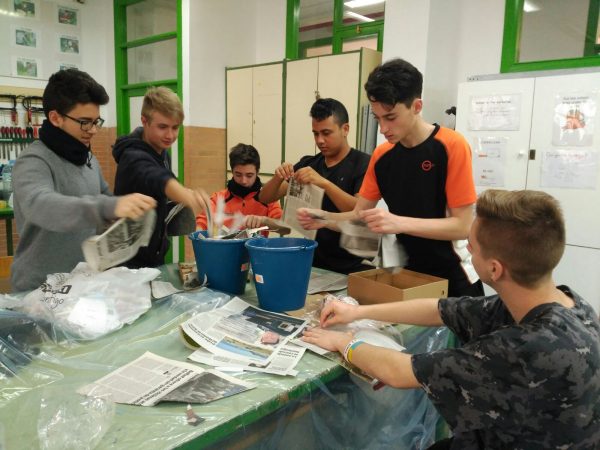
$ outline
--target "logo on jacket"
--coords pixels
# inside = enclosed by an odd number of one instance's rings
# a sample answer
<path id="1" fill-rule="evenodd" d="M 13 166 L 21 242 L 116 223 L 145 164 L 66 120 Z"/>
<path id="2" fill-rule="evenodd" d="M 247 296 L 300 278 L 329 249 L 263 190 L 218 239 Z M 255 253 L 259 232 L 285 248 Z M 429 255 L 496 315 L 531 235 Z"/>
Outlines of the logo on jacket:
<path id="1" fill-rule="evenodd" d="M 432 161 L 426 160 L 422 162 L 421 167 L 423 171 L 427 172 L 431 170 L 434 166 L 435 165 L 431 162 Z"/>

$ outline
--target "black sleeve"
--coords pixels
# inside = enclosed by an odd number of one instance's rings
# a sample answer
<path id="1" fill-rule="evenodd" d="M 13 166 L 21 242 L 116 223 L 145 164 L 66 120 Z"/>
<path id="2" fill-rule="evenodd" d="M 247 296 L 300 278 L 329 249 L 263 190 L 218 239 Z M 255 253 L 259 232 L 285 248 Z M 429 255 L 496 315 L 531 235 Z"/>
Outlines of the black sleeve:
<path id="1" fill-rule="evenodd" d="M 309 166 L 313 161 L 315 157 L 314 155 L 306 155 L 301 158 L 299 162 L 296 163 L 293 167 L 294 171 L 296 171 L 302 168 Z"/>
<path id="2" fill-rule="evenodd" d="M 359 192 L 370 161 L 370 156 L 363 153 L 357 150 L 359 158 L 357 158 L 354 174 L 353 181 L 352 190 L 352 194 L 355 195 Z"/>
<path id="3" fill-rule="evenodd" d="M 121 175 L 127 174 L 127 179 L 126 184 L 131 187 L 130 192 L 139 192 L 157 199 L 165 198 L 165 185 L 174 175 L 171 171 L 164 167 L 162 167 L 150 156 L 141 151 L 129 150 L 122 155 L 119 163 Z"/>

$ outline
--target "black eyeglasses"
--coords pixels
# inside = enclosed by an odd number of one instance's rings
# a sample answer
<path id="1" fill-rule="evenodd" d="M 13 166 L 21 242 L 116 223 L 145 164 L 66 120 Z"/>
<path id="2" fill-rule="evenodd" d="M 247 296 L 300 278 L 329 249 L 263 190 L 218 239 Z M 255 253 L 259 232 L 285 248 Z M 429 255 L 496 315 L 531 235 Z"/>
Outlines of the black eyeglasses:
<path id="1" fill-rule="evenodd" d="M 98 129 L 101 129 L 105 121 L 105 120 L 101 118 L 97 118 L 96 120 L 92 121 L 93 120 L 77 119 L 72 117 L 66 114 L 60 114 L 80 124 L 80 127 L 82 131 L 90 131 L 94 126 Z"/>

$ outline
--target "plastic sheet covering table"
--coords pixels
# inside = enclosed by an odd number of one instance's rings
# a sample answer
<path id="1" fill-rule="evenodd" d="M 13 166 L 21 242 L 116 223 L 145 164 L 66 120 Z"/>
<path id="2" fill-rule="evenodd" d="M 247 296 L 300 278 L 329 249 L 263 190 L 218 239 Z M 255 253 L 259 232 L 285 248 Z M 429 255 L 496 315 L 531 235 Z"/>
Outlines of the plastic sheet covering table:
<path id="1" fill-rule="evenodd" d="M 95 341 L 64 341 L 56 330 L 47 324 L 36 323 L 21 314 L 0 310 L 0 449 L 115 448 L 119 449 L 216 448 L 284 448 L 288 449 L 329 448 L 425 448 L 434 441 L 440 417 L 421 390 L 395 390 L 390 388 L 374 391 L 334 362 L 307 352 L 298 365 L 298 377 L 283 377 L 256 373 L 232 374 L 257 384 L 256 389 L 203 405 L 193 405 L 194 412 L 206 421 L 191 427 L 186 420 L 186 404 L 169 402 L 147 407 L 95 402 L 76 393 L 76 389 L 97 379 L 149 351 L 165 357 L 184 361 L 191 351 L 182 344 L 177 326 L 195 313 L 212 309 L 228 302 L 228 296 L 215 291 L 204 290 L 193 295 L 178 295 L 154 302 L 153 307 L 133 324 Z M 405 327 L 402 331 L 402 344 L 412 351 L 429 351 L 446 347 L 448 340 L 448 330 Z M 162 267 L 162 279 L 177 283 L 176 265 Z M 252 286 L 248 285 L 243 297 L 251 303 L 257 301 Z"/>

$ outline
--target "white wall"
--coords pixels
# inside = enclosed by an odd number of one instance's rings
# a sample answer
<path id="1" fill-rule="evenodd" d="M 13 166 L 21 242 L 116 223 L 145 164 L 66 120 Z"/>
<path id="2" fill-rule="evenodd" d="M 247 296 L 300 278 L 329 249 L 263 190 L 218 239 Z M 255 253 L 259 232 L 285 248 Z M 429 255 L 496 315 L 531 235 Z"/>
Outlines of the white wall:
<path id="1" fill-rule="evenodd" d="M 466 80 L 469 75 L 498 73 L 500 69 L 505 0 L 424 0 L 416 2 L 411 0 L 399 0 L 386 2 L 383 60 L 400 57 L 410 62 L 424 73 L 424 118 L 430 122 L 446 123 L 448 119 L 443 111 L 456 103 L 458 83 Z"/>
<path id="2" fill-rule="evenodd" d="M 225 68 L 282 60 L 285 55 L 285 2 L 278 0 L 189 0 L 189 94 L 184 92 L 184 96 L 190 99 L 188 124 L 206 127 L 225 128 Z"/>

